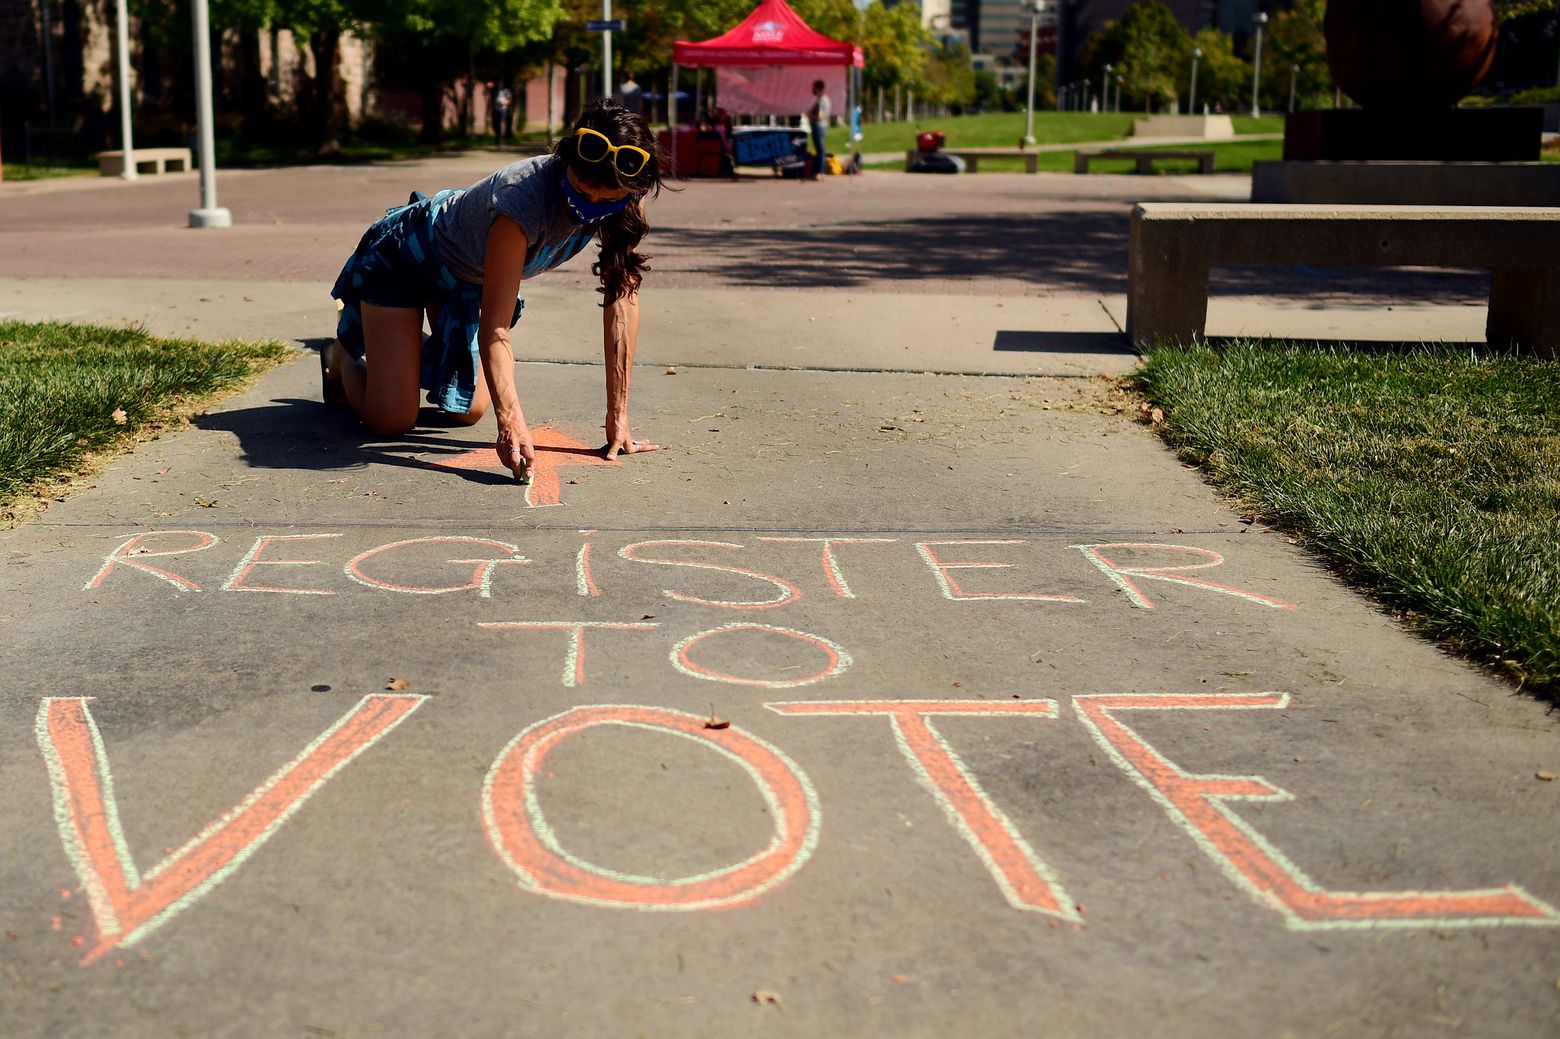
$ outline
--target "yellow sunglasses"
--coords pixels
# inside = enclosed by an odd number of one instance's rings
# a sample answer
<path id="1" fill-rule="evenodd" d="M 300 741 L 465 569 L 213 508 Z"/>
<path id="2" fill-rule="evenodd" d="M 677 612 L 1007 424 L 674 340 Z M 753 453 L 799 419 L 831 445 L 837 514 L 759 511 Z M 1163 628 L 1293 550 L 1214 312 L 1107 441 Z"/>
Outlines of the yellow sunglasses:
<path id="1" fill-rule="evenodd" d="M 589 162 L 601 162 L 610 159 L 618 172 L 629 177 L 637 176 L 653 158 L 649 152 L 639 147 L 627 145 L 616 145 L 605 135 L 595 130 L 581 127 L 576 132 L 576 153 L 580 159 Z"/>

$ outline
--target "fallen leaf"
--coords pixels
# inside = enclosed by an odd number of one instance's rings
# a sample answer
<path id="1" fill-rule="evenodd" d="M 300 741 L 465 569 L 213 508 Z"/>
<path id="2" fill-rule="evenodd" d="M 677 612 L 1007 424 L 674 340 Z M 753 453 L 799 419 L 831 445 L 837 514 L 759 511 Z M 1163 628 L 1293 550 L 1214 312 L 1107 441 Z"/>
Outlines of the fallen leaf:
<path id="1" fill-rule="evenodd" d="M 1240 521 L 1244 524 L 1253 524 L 1257 517 L 1253 514 L 1244 514 L 1240 516 Z"/>
<path id="2" fill-rule="evenodd" d="M 115 423 L 121 425 L 126 424 L 127 420 L 127 416 L 123 409 L 117 408 L 112 412 L 111 417 Z"/>
<path id="3" fill-rule="evenodd" d="M 722 730 L 726 729 L 730 727 L 730 722 L 719 718 L 712 713 L 710 717 L 705 721 L 703 726 L 705 729 Z"/>
<path id="4" fill-rule="evenodd" d="M 199 507 L 208 508 L 213 508 L 217 507 L 217 500 L 207 500 L 196 496 L 195 502 Z"/>
<path id="5" fill-rule="evenodd" d="M 642 620 L 647 620 L 652 619 L 656 616 L 651 613 L 647 613 L 642 615 Z"/>
<path id="6" fill-rule="evenodd" d="M 160 476 L 167 475 L 171 471 L 171 467 L 164 467 L 156 471 L 156 475 Z"/>
<path id="7" fill-rule="evenodd" d="M 770 1005 L 780 1008 L 782 1003 L 781 997 L 777 993 L 767 990 L 759 990 L 754 992 L 752 998 L 755 1003 L 762 1005 Z"/>
<path id="8" fill-rule="evenodd" d="M 1153 408 L 1150 414 L 1151 421 L 1156 424 L 1164 422 L 1164 413 L 1162 409 L 1158 408 Z"/>
<path id="9" fill-rule="evenodd" d="M 386 690 L 397 691 L 409 688 L 411 683 L 407 679 L 391 677 L 385 687 Z"/>
<path id="10" fill-rule="evenodd" d="M 666 368 L 665 374 L 669 376 L 674 376 L 678 374 L 676 367 L 670 366 Z"/>
<path id="11" fill-rule="evenodd" d="M 571 478 L 566 482 L 571 485 L 578 485 L 579 483 L 578 478 Z"/>
<path id="12" fill-rule="evenodd" d="M 1557 778 L 1556 772 L 1545 770 L 1540 770 L 1534 774 L 1539 780 L 1548 782 L 1553 781 Z"/>
<path id="13" fill-rule="evenodd" d="M 901 974 L 896 974 L 891 977 L 892 982 L 897 985 L 901 985 L 906 984 L 909 980 L 908 976 Z"/>

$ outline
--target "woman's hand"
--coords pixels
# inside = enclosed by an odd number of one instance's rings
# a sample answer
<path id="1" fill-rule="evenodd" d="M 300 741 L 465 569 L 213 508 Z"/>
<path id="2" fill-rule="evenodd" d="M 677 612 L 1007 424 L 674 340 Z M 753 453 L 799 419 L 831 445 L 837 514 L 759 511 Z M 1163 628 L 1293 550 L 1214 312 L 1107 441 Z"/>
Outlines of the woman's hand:
<path id="1" fill-rule="evenodd" d="M 607 443 L 604 451 L 607 460 L 614 461 L 619 453 L 633 454 L 658 450 L 658 445 L 645 441 L 637 441 L 631 437 L 627 415 L 609 415 L 606 423 Z"/>
<path id="2" fill-rule="evenodd" d="M 500 463 L 511 470 L 519 482 L 528 484 L 535 464 L 535 452 L 530 432 L 522 414 L 517 409 L 512 415 L 499 414 L 498 419 L 499 430 L 495 448 Z"/>

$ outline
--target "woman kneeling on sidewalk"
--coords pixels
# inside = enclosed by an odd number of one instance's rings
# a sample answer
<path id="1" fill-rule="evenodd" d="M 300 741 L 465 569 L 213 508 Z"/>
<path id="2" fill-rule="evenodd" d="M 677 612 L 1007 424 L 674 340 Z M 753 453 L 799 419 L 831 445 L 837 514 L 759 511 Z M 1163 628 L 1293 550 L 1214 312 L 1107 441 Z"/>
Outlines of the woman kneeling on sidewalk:
<path id="1" fill-rule="evenodd" d="M 372 432 L 391 435 L 407 432 L 417 422 L 420 389 L 428 390 L 428 400 L 466 425 L 479 421 L 492 401 L 498 426 L 496 449 L 500 462 L 526 481 L 534 462 L 534 449 L 515 386 L 510 330 L 522 315 L 521 282 L 565 263 L 599 235 L 600 257 L 591 270 L 602 279 L 606 373 L 606 457 L 655 450 L 657 446 L 631 438 L 628 414 L 630 376 L 639 323 L 638 291 L 647 259 L 636 250 L 648 230 L 643 199 L 660 191 L 661 162 L 649 124 L 614 100 L 592 102 L 551 154 L 514 162 L 468 188 L 414 197 L 368 229 L 331 290 L 341 305 L 336 338 L 321 354 L 326 404 L 351 407 Z M 425 342 L 422 332 L 424 310 L 433 333 Z"/>

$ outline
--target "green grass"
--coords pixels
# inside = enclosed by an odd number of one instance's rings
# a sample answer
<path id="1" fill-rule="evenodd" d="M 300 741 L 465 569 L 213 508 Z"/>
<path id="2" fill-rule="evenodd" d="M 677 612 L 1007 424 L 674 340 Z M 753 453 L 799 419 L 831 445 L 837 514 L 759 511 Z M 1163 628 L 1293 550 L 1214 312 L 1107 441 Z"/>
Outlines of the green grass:
<path id="1" fill-rule="evenodd" d="M 291 349 L 280 343 L 226 343 L 218 345 L 154 337 L 138 329 L 119 329 L 51 323 L 36 324 L 0 321 L 0 502 L 10 502 L 57 481 L 80 474 L 90 455 L 121 448 L 188 413 L 201 399 L 241 385 L 252 376 L 290 355 Z M 115 411 L 122 411 L 123 423 L 116 421 Z"/>
<path id="2" fill-rule="evenodd" d="M 915 135 L 922 130 L 945 132 L 948 147 L 1012 147 L 1023 138 L 1026 126 L 1026 113 L 1014 112 L 932 118 L 922 117 L 913 122 L 869 123 L 864 126 L 861 150 L 865 152 L 903 151 L 915 147 Z M 1060 144 L 1125 139 L 1133 120 L 1144 117 L 1140 112 L 1092 113 L 1037 111 L 1035 115 L 1034 135 L 1038 144 Z M 1237 134 L 1283 132 L 1283 118 L 1279 116 L 1247 117 L 1233 117 Z M 826 143 L 835 150 L 847 149 L 847 130 L 843 125 L 830 129 Z"/>
<path id="3" fill-rule="evenodd" d="M 34 164 L 30 168 L 20 163 L 5 162 L 0 173 L 4 175 L 0 183 L 16 182 L 79 176 L 95 176 L 99 170 L 96 163 L 87 164 L 53 165 Z"/>
<path id="4" fill-rule="evenodd" d="M 1366 588 L 1424 633 L 1499 668 L 1537 693 L 1560 698 L 1560 383 L 1553 363 L 1522 357 L 1475 354 L 1461 346 L 1426 346 L 1404 354 L 1240 341 L 1219 348 L 1162 346 L 1148 352 L 1135 378 L 1140 389 L 1165 411 L 1164 437 L 1219 485 L 1279 528 L 1294 532 L 1334 560 L 1347 578 Z"/>

